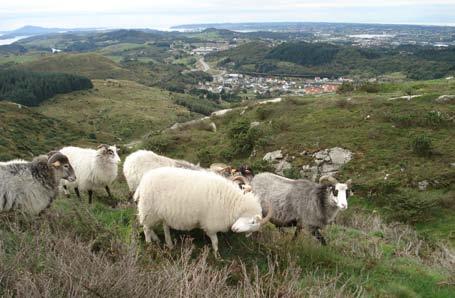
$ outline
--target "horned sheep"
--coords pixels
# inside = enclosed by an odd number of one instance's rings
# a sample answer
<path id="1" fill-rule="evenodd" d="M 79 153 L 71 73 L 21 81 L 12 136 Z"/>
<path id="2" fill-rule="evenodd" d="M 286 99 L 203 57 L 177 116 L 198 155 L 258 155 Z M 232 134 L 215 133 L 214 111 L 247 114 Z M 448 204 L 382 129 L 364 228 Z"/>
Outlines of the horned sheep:
<path id="1" fill-rule="evenodd" d="M 251 193 L 244 194 L 235 183 L 209 171 L 197 171 L 187 169 L 166 167 L 148 171 L 143 177 L 134 195 L 134 199 L 138 202 L 138 220 L 143 227 L 147 242 L 160 241 L 152 229 L 157 223 L 162 223 L 165 235 L 165 240 L 169 248 L 173 246 L 169 230 L 171 228 L 179 230 L 191 230 L 195 228 L 201 228 L 210 237 L 215 255 L 218 255 L 218 243 L 217 232 L 226 232 L 230 229 L 238 233 L 249 233 L 257 231 L 261 225 L 270 219 L 271 209 L 263 219 L 261 204 L 259 198 Z"/>
<path id="2" fill-rule="evenodd" d="M 251 183 L 253 192 L 261 198 L 262 202 L 270 202 L 274 210 L 274 214 L 270 221 L 278 227 L 293 226 L 297 226 L 295 237 L 301 229 L 305 227 L 309 228 L 312 234 L 325 246 L 326 242 L 319 230 L 335 219 L 338 212 L 347 208 L 347 199 L 351 185 L 351 179 L 344 183 L 339 183 L 334 177 L 328 176 L 321 177 L 319 183 L 303 179 L 294 180 L 286 178 L 270 173 L 261 173 L 253 178 Z"/>
<path id="3" fill-rule="evenodd" d="M 6 211 L 19 209 L 32 214 L 38 214 L 48 207 L 58 194 L 58 186 L 61 179 L 65 179 L 73 182 L 76 178 L 73 169 L 66 156 L 58 152 L 52 152 L 47 156 L 45 155 L 37 157 L 30 162 L 19 160 L 14 160 L 6 163 L 0 164 L 0 211 Z"/>
<path id="4" fill-rule="evenodd" d="M 80 191 L 88 191 L 89 203 L 92 203 L 93 190 L 99 188 L 104 187 L 109 197 L 113 198 L 109 187 L 117 177 L 118 173 L 118 163 L 121 161 L 118 155 L 116 146 L 103 145 L 105 144 L 98 146 L 97 150 L 87 148 L 71 147 L 65 147 L 60 150 L 60 152 L 66 155 L 73 167 L 77 177 L 75 182 L 64 182 L 63 187 L 68 196 L 68 187 L 73 187 L 77 195 L 80 199 Z"/>

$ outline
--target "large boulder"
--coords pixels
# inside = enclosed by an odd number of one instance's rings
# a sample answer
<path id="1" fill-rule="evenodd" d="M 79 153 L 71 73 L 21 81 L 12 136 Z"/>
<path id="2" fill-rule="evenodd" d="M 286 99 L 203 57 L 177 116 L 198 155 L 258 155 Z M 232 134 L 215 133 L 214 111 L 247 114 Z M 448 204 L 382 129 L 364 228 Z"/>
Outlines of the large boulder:
<path id="1" fill-rule="evenodd" d="M 270 162 L 275 162 L 275 161 L 283 159 L 283 157 L 282 150 L 278 150 L 274 151 L 266 153 L 264 157 L 263 156 L 263 160 Z"/>
<path id="2" fill-rule="evenodd" d="M 341 167 L 352 159 L 352 152 L 346 149 L 338 147 L 332 147 L 334 148 L 325 149 L 314 153 L 312 156 L 314 159 L 314 165 L 303 165 L 301 172 L 302 177 L 315 181 L 321 176 L 326 175 L 334 175 L 338 172 Z"/>

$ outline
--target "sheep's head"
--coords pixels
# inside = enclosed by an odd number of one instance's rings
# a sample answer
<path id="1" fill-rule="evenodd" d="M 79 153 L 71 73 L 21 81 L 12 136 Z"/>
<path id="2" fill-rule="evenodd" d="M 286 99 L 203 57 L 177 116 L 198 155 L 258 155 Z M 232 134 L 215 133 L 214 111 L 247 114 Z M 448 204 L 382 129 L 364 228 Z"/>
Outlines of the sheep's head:
<path id="1" fill-rule="evenodd" d="M 241 189 L 245 192 L 243 193 L 251 192 L 252 190 L 252 188 L 250 184 L 246 178 L 242 176 L 234 176 L 230 178 L 232 181 L 239 185 L 240 189 Z"/>
<path id="2" fill-rule="evenodd" d="M 350 191 L 352 182 L 350 179 L 344 183 L 339 183 L 334 177 L 330 176 L 322 176 L 319 181 L 320 184 L 326 185 L 329 192 L 329 202 L 333 205 L 337 207 L 342 210 L 347 209 L 348 206 L 347 199 L 349 196 Z"/>
<path id="3" fill-rule="evenodd" d="M 262 218 L 262 214 L 257 214 L 253 216 L 243 216 L 237 219 L 235 223 L 232 225 L 231 229 L 233 232 L 240 233 L 250 233 L 255 232 L 259 230 L 261 226 L 268 222 L 272 216 L 273 212 L 272 208 L 270 203 L 268 203 L 268 211 L 266 216 Z"/>
<path id="4" fill-rule="evenodd" d="M 72 182 L 76 180 L 76 177 L 73 169 L 67 157 L 61 153 L 57 151 L 52 151 L 48 153 L 48 162 L 47 160 L 48 167 L 52 168 L 60 179 L 64 179 L 69 181 Z"/>
<path id="5" fill-rule="evenodd" d="M 118 152 L 119 150 L 115 145 L 111 146 L 105 144 L 101 144 L 103 145 L 98 146 L 97 150 L 98 154 L 98 156 L 100 156 L 104 159 L 112 163 L 118 164 L 121 160 L 119 156 L 118 157 Z"/>
<path id="6" fill-rule="evenodd" d="M 246 177 L 248 180 L 252 180 L 253 176 L 254 178 L 254 173 L 251 167 L 247 165 L 241 165 L 237 170 L 237 172 L 240 172 L 242 176 Z"/>

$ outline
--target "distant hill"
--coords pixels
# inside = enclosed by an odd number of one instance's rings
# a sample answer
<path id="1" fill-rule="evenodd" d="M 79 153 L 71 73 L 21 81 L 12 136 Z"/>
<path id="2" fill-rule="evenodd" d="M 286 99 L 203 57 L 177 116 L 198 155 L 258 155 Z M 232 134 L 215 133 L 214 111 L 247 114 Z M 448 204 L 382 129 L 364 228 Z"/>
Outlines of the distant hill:
<path id="1" fill-rule="evenodd" d="M 72 29 L 64 28 L 48 28 L 28 25 L 11 31 L 5 32 L 2 36 L 1 34 L 0 39 L 8 39 L 20 36 L 32 36 L 48 34 L 54 33 L 69 32 L 81 31 L 94 30 L 93 28 L 77 28 Z"/>
<path id="2" fill-rule="evenodd" d="M 105 79 L 109 78 L 120 79 L 131 79 L 134 75 L 129 71 L 120 67 L 120 66 L 111 60 L 101 55 L 92 53 L 86 54 L 64 54 L 62 53 L 35 61 L 23 64 L 19 66 L 20 68 L 34 71 L 47 72 L 58 72 L 76 74 L 86 76 L 92 79 Z"/>
<path id="3" fill-rule="evenodd" d="M 455 73 L 455 47 L 442 48 L 418 46 L 401 46 L 393 48 L 360 48 L 348 45 L 334 45 L 327 43 L 286 42 L 270 48 L 264 43 L 253 42 L 245 44 L 233 49 L 215 53 L 210 56 L 212 60 L 218 61 L 219 65 L 227 67 L 235 71 L 247 73 L 252 72 L 279 75 L 298 75 L 335 77 L 344 76 L 372 77 L 389 73 L 400 72 L 404 74 L 409 78 L 419 80 L 441 78 Z"/>

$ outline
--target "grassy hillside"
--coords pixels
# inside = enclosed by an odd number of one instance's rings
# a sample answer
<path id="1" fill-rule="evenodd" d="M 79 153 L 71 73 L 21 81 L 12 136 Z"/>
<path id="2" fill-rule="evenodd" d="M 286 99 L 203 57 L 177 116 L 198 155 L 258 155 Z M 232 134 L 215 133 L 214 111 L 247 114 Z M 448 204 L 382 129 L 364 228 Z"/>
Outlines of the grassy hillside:
<path id="1" fill-rule="evenodd" d="M 46 153 L 51 150 L 58 148 L 65 144 L 88 144 L 88 135 L 78 127 L 65 121 L 59 120 L 52 117 L 48 117 L 34 111 L 29 108 L 5 101 L 0 101 L 0 161 L 9 160 L 15 158 L 22 158 L 29 159 L 37 155 Z M 107 140 L 113 140 L 104 134 L 100 139 Z"/>
<path id="2" fill-rule="evenodd" d="M 339 215 L 335 223 L 323 231 L 329 246 L 321 247 L 307 232 L 292 241 L 293 229 L 278 230 L 271 223 L 249 238 L 231 233 L 219 233 L 221 260 L 214 259 L 209 250 L 210 240 L 199 231 L 185 232 L 171 231 L 177 244 L 173 251 L 155 244 L 146 245 L 135 218 L 136 208 L 126 202 L 128 189 L 122 177 L 113 186 L 113 195 L 120 202 L 116 208 L 109 207 L 104 192 L 98 191 L 93 206 L 88 207 L 86 193 L 82 202 L 75 197 L 58 199 L 46 213 L 36 218 L 26 217 L 18 213 L 0 214 L 0 296 L 69 296 L 92 297 L 129 296 L 133 297 L 156 296 L 285 297 L 452 297 L 455 290 L 455 263 L 454 244 L 455 217 L 454 188 L 455 168 L 449 164 L 455 162 L 454 101 L 436 102 L 435 98 L 443 94 L 455 94 L 455 82 L 443 80 L 418 83 L 381 85 L 378 93 L 355 92 L 348 94 L 287 98 L 281 103 L 249 107 L 243 114 L 240 110 L 212 119 L 217 124 L 217 132 L 209 132 L 203 124 L 185 130 L 149 136 L 137 147 L 156 148 L 167 155 L 205 164 L 216 161 L 237 164 L 243 161 L 252 164 L 257 172 L 268 168 L 261 160 L 265 152 L 281 149 L 290 156 L 294 169 L 310 162 L 309 155 L 299 155 L 303 150 L 311 152 L 334 146 L 341 146 L 354 152 L 354 159 L 343 168 L 340 174 L 341 179 L 351 177 L 354 181 L 354 196 L 349 199 L 349 209 Z M 131 137 L 154 129 L 176 115 L 181 108 L 169 103 L 168 93 L 127 81 L 94 80 L 95 89 L 59 96 L 36 110 L 46 115 L 68 120 L 67 137 L 82 138 L 73 142 L 83 142 L 84 135 L 79 135 L 70 128 L 75 126 L 86 133 L 106 131 L 117 135 L 123 129 L 139 127 Z M 44 133 L 50 120 L 41 114 L 12 104 L 0 103 L 12 120 L 1 130 L 20 129 L 26 138 Z M 417 156 L 411 148 L 412 139 L 424 133 L 432 140 L 433 148 L 429 156 Z M 22 138 L 8 138 L 10 146 L 2 152 L 28 152 L 21 146 Z M 428 191 L 418 192 L 415 183 L 426 178 L 430 183 Z M 391 98 L 403 95 L 412 88 L 412 93 L 424 95 L 411 100 Z M 54 141 L 57 145 L 74 141 L 63 138 Z M 249 129 L 251 121 L 261 122 L 255 129 Z M 20 123 L 23 108 L 28 116 Z M 161 228 L 157 227 L 158 236 L 163 239 Z M 39 146 L 44 146 L 44 140 L 38 137 Z"/>
<path id="3" fill-rule="evenodd" d="M 213 162 L 250 163 L 261 171 L 266 166 L 260 161 L 266 152 L 282 149 L 293 165 L 293 175 L 298 174 L 301 166 L 312 162 L 311 154 L 302 156 L 303 150 L 310 153 L 337 146 L 354 151 L 354 159 L 343 168 L 340 177 L 354 179 L 356 193 L 364 198 L 363 205 L 369 208 L 379 208 L 387 218 L 415 224 L 422 230 L 455 244 L 455 191 L 455 168 L 452 164 L 455 160 L 455 118 L 454 102 L 439 103 L 434 100 L 441 94 L 455 94 L 455 82 L 445 80 L 395 85 L 391 84 L 381 86 L 382 92 L 369 94 L 360 92 L 342 95 L 307 96 L 299 98 L 288 98 L 281 103 L 249 108 L 243 114 L 241 109 L 220 118 L 213 119 L 218 129 L 216 133 L 205 130 L 203 126 L 153 137 L 144 141 L 144 147 L 159 149 L 169 155 L 208 165 Z M 414 151 L 413 142 L 430 139 L 431 151 L 430 156 L 421 156 Z M 422 95 L 411 100 L 390 98 L 401 96 L 410 88 L 417 94 Z M 417 183 L 425 180 L 429 182 L 428 192 L 417 192 Z M 255 121 L 261 123 L 255 129 L 249 129 L 249 123 Z"/>
<path id="4" fill-rule="evenodd" d="M 21 68 L 33 71 L 46 72 L 58 72 L 76 74 L 86 76 L 92 79 L 105 79 L 109 78 L 120 79 L 130 79 L 135 76 L 129 71 L 124 69 L 111 60 L 98 54 L 90 53 L 86 54 L 58 54 L 34 61 L 25 63 L 20 66 Z"/>
<path id="5" fill-rule="evenodd" d="M 184 107 L 174 104 L 173 100 L 177 95 L 155 88 L 148 87 L 131 81 L 117 80 L 93 80 L 94 86 L 93 90 L 77 92 L 56 96 L 36 109 L 45 115 L 68 121 L 89 132 L 91 137 L 95 139 L 98 134 L 105 132 L 111 134 L 124 141 L 140 137 L 146 133 L 151 131 L 164 129 L 176 122 L 187 120 L 194 116 Z"/>

